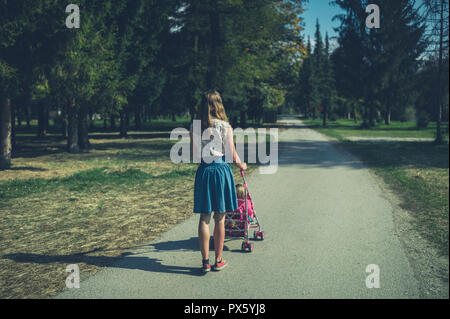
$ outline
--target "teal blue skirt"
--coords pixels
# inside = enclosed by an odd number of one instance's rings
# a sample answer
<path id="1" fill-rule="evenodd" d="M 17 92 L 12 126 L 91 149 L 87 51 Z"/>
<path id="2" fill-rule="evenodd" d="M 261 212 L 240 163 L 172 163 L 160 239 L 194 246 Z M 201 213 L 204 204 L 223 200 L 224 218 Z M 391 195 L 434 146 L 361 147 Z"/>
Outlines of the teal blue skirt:
<path id="1" fill-rule="evenodd" d="M 236 211 L 238 208 L 234 177 L 230 165 L 222 160 L 223 161 L 214 162 L 210 164 L 202 163 L 198 168 L 196 173 L 194 189 L 194 213 L 206 214 L 210 214 L 213 212 L 222 213 Z"/>

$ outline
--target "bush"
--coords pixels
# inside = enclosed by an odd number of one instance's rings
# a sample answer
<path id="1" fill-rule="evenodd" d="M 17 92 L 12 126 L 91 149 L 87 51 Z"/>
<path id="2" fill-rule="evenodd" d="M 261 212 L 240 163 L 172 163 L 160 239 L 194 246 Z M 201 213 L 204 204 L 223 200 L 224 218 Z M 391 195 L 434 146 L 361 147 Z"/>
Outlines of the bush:
<path id="1" fill-rule="evenodd" d="M 428 128 L 426 127 L 429 125 L 430 119 L 429 115 L 426 112 L 422 111 L 419 114 L 417 121 L 417 127 L 420 129 Z"/>

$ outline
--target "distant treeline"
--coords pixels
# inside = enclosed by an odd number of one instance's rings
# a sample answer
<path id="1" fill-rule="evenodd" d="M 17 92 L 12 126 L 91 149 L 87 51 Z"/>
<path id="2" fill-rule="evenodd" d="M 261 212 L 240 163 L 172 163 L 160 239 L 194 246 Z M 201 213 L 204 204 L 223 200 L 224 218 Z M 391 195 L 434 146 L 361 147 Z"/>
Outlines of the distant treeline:
<path id="1" fill-rule="evenodd" d="M 361 121 L 363 127 L 373 127 L 378 121 L 389 125 L 391 120 L 409 121 L 416 120 L 419 127 L 425 127 L 431 121 L 438 121 L 437 141 L 442 139 L 440 124 L 442 120 L 448 122 L 449 82 L 448 27 L 448 0 L 427 0 L 423 1 L 403 0 L 379 0 L 375 1 L 345 0 L 331 1 L 343 10 L 342 14 L 334 18 L 340 21 L 337 38 L 331 41 L 326 34 L 324 42 L 318 21 L 312 49 L 311 40 L 307 38 L 307 54 L 300 69 L 295 92 L 295 105 L 306 115 L 315 118 L 318 110 L 325 126 L 327 120 L 345 117 L 357 121 Z M 368 14 L 365 8 L 370 4 L 376 4 L 380 9 L 380 28 L 368 28 L 366 21 Z"/>
<path id="2" fill-rule="evenodd" d="M 359 120 L 366 126 L 371 126 L 381 119 L 389 123 L 390 118 L 407 118 L 412 109 L 424 126 L 426 121 L 448 119 L 448 0 L 426 0 L 419 6 L 412 0 L 373 0 L 381 9 L 381 28 L 369 29 L 365 26 L 367 0 L 332 1 L 345 11 L 340 17 L 339 39 L 322 38 L 318 21 L 314 45 L 304 37 L 302 16 L 306 0 L 115 0 L 77 1 L 77 10 L 60 1 L 46 0 L 2 0 L 0 6 L 0 168 L 9 167 L 14 143 L 14 126 L 23 122 L 29 123 L 34 116 L 38 121 L 37 135 L 46 135 L 49 111 L 56 113 L 69 153 L 89 148 L 89 121 L 94 114 L 100 115 L 105 124 L 117 129 L 125 137 L 132 121 L 138 130 L 152 118 L 159 116 L 172 117 L 189 114 L 194 119 L 202 92 L 215 88 L 221 93 L 232 126 L 249 122 L 274 121 L 276 113 L 288 110 L 314 117 L 321 116 L 325 126 L 327 120 L 345 116 Z M 79 28 L 75 27 L 79 12 Z"/>

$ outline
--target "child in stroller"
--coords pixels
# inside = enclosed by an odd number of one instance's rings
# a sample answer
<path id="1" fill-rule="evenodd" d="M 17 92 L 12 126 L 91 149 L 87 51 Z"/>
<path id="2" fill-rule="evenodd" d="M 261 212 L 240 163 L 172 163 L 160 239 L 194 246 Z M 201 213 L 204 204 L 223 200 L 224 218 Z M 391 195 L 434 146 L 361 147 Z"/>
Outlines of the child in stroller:
<path id="1" fill-rule="evenodd" d="M 262 230 L 255 212 L 254 205 L 246 184 L 243 171 L 240 172 L 244 180 L 244 184 L 236 184 L 236 192 L 238 204 L 238 209 L 235 211 L 226 215 L 225 225 L 226 237 L 229 238 L 243 238 L 241 249 L 244 251 L 253 251 L 254 247 L 253 243 L 249 243 L 249 230 L 257 228 L 258 230 L 254 232 L 254 239 L 264 240 L 265 234 Z"/>
<path id="2" fill-rule="evenodd" d="M 254 207 L 253 203 L 250 199 L 250 198 L 245 199 L 245 189 L 243 185 L 241 184 L 237 184 L 236 186 L 236 190 L 238 205 L 238 209 L 241 213 L 245 214 L 245 205 L 247 200 L 247 203 L 248 220 L 251 224 L 253 222 L 254 214 Z"/>

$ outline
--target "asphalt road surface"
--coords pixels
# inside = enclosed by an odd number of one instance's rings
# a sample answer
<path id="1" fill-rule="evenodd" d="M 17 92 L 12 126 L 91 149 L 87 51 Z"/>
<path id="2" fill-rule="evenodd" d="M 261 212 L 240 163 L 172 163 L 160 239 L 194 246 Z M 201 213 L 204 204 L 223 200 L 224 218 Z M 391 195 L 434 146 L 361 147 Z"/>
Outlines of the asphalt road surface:
<path id="1" fill-rule="evenodd" d="M 56 297 L 61 298 L 227 298 L 264 298 L 287 299 L 310 298 L 419 298 L 419 287 L 400 241 L 394 230 L 392 205 L 382 196 L 381 189 L 366 167 L 354 157 L 332 145 L 324 136 L 305 127 L 300 121 L 293 119 L 284 119 L 284 124 L 290 127 L 279 134 L 279 167 L 275 174 L 263 175 L 256 171 L 246 179 L 255 204 L 256 212 L 266 236 L 265 241 L 254 241 L 254 253 L 241 253 L 241 240 L 226 241 L 224 255 L 230 266 L 220 272 L 211 272 L 205 275 L 200 273 L 201 259 L 197 237 L 198 216 L 194 216 L 165 233 L 157 240 L 142 247 L 110 266 L 87 278 L 81 278 L 80 288 L 67 289 Z M 375 265 L 379 272 L 379 288 L 366 288 L 366 278 L 377 274 L 365 271 L 368 265 Z M 210 261 L 214 260 L 214 252 L 211 248 Z"/>

